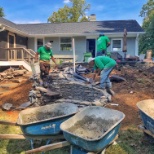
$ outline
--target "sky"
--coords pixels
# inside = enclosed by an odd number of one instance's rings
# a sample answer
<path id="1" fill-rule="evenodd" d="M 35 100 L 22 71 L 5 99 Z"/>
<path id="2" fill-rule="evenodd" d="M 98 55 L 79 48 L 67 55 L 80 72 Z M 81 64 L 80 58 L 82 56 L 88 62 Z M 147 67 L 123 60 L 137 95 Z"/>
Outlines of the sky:
<path id="1" fill-rule="evenodd" d="M 47 23 L 47 19 L 51 16 L 53 12 L 57 12 L 59 8 L 63 8 L 65 4 L 70 6 L 70 4 L 69 0 L 0 0 L 0 5 L 3 9 L 5 14 L 5 18 L 15 23 L 21 23 L 19 24 L 26 23 Z M 139 16 L 141 10 L 143 5 L 147 3 L 147 0 L 86 0 L 87 3 L 91 5 L 90 10 L 85 12 L 88 17 L 91 13 L 96 15 L 96 19 L 97 21 L 110 20 L 128 20 L 132 19 L 137 21 L 142 26 L 143 18 Z"/>

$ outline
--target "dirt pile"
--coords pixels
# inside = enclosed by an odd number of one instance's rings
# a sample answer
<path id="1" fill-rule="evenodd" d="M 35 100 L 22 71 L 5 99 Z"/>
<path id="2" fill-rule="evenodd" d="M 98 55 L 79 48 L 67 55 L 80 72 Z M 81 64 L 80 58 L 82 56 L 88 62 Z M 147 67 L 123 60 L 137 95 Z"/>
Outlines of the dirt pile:
<path id="1" fill-rule="evenodd" d="M 61 111 L 57 111 L 59 110 L 52 112 L 44 112 L 46 113 L 42 112 L 37 112 L 28 114 L 24 116 L 23 117 L 22 121 L 24 124 L 37 122 L 38 121 L 42 121 L 48 119 L 49 119 L 60 116 L 65 115 L 65 113 Z"/>
<path id="2" fill-rule="evenodd" d="M 107 120 L 100 118 L 98 118 L 90 116 L 85 116 L 83 119 L 75 123 L 75 125 L 74 125 L 66 131 L 72 132 L 71 133 L 76 135 L 77 136 L 81 137 L 85 139 L 97 139 L 99 138 L 115 124 L 118 120 Z"/>
<path id="3" fill-rule="evenodd" d="M 21 104 L 26 102 L 29 101 L 28 98 L 29 92 L 32 87 L 32 83 L 29 79 L 28 77 L 27 80 L 25 80 L 22 82 L 16 87 L 12 88 L 6 92 L 0 95 L 0 105 L 4 104 L 5 103 L 10 103 L 17 107 L 17 106 L 21 105 Z M 7 84 L 10 84 L 8 83 L 12 81 L 7 81 Z"/>

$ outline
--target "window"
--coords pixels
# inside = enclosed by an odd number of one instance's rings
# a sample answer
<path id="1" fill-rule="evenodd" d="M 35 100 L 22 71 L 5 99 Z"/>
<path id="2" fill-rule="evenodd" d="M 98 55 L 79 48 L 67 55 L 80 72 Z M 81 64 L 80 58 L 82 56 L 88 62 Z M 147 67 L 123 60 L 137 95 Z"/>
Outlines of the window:
<path id="1" fill-rule="evenodd" d="M 43 46 L 43 39 L 42 38 L 38 38 L 37 41 L 37 49 L 42 46 Z"/>
<path id="2" fill-rule="evenodd" d="M 113 40 L 112 41 L 112 51 L 122 51 L 122 39 L 115 39 Z"/>
<path id="3" fill-rule="evenodd" d="M 72 51 L 72 39 L 70 38 L 61 38 L 60 41 L 60 50 L 63 51 Z"/>

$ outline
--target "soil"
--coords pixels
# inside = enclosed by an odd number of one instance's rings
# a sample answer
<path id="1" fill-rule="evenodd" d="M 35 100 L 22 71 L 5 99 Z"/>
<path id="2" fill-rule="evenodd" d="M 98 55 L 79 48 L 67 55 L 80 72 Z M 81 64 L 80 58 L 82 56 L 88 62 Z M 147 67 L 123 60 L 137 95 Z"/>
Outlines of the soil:
<path id="1" fill-rule="evenodd" d="M 83 119 L 77 122 L 71 127 L 66 131 L 70 132 L 75 135 L 81 137 L 85 139 L 89 139 L 91 140 L 98 139 L 107 131 L 118 121 L 118 119 L 116 120 L 107 120 L 99 118 L 97 118 L 93 116 L 85 116 Z"/>
<path id="2" fill-rule="evenodd" d="M 136 107 L 137 102 L 147 99 L 154 99 L 154 67 L 148 68 L 150 69 L 145 69 L 128 66 L 122 66 L 124 67 L 120 67 L 113 70 L 111 75 L 114 74 L 114 75 L 118 75 L 125 78 L 126 80 L 127 81 L 119 82 L 112 82 L 113 84 L 113 90 L 114 90 L 116 94 L 112 98 L 112 102 L 107 105 L 106 107 L 114 109 L 121 111 L 125 114 L 125 118 L 122 122 L 122 129 L 126 129 L 130 126 L 138 126 L 141 122 L 137 106 Z M 29 77 L 26 78 L 28 79 L 24 81 L 18 85 L 18 87 L 13 88 L 10 90 L 0 95 L 0 106 L 4 103 L 11 103 L 15 106 L 17 107 L 23 103 L 29 101 L 28 98 L 29 91 L 30 91 L 32 87 L 32 83 L 33 82 L 29 81 Z M 11 121 L 15 121 L 17 120 L 18 112 L 16 111 L 7 112 L 13 116 L 11 116 L 7 117 L 10 119 L 7 119 Z M 117 106 L 111 105 L 111 103 L 114 103 L 119 105 Z M 86 75 L 91 78 L 91 73 L 90 75 Z M 97 78 L 98 82 L 99 80 L 99 75 Z M 10 117 L 14 116 L 13 117 L 15 118 L 9 118 Z M 9 85 L 9 80 L 7 82 Z"/>
<path id="3" fill-rule="evenodd" d="M 45 112 L 47 113 L 41 112 L 37 112 L 29 114 L 24 114 L 26 115 L 22 117 L 22 123 L 24 124 L 33 123 L 39 121 L 48 120 L 46 119 L 51 119 L 51 118 L 60 116 L 65 115 L 65 113 L 57 110 L 58 111 L 52 112 Z"/>

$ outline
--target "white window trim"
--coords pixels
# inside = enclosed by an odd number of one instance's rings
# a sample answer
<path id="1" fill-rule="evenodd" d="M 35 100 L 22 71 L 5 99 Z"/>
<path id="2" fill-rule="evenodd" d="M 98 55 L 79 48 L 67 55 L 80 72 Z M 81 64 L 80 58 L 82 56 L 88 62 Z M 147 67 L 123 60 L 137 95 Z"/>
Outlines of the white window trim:
<path id="1" fill-rule="evenodd" d="M 61 38 L 70 38 L 71 40 L 71 42 L 69 43 L 65 43 L 67 44 L 71 44 L 72 49 L 73 48 L 72 41 L 72 37 L 66 37 L 68 36 L 64 37 L 59 37 L 59 51 L 64 52 L 70 52 L 74 49 L 68 50 L 61 50 L 61 46 L 62 42 L 61 44 Z M 63 44 L 64 44 L 64 43 L 63 42 Z"/>
<path id="2" fill-rule="evenodd" d="M 120 40 L 121 42 L 121 49 L 119 50 L 117 50 L 117 52 L 122 51 L 123 46 L 122 48 L 123 43 L 123 39 L 121 38 L 117 38 L 115 39 L 111 39 L 111 51 L 114 52 L 116 51 L 113 51 L 113 41 L 116 40 Z"/>
<path id="3" fill-rule="evenodd" d="M 35 37 L 35 44 L 34 48 L 36 52 L 37 50 L 37 39 L 43 39 L 43 45 L 45 45 L 45 38 L 43 37 Z"/>

